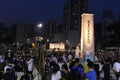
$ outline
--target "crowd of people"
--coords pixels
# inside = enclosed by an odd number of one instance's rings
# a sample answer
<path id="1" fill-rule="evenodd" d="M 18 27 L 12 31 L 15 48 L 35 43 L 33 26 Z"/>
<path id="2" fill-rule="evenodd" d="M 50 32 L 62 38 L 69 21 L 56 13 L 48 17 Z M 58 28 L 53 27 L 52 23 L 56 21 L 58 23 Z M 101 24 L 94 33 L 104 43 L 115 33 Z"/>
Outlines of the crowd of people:
<path id="1" fill-rule="evenodd" d="M 75 55 L 72 53 L 60 53 L 56 52 L 54 53 L 53 53 L 47 56 L 46 59 L 44 67 L 44 74 L 42 78 L 44 80 L 119 80 L 120 68 L 119 56 L 115 54 L 114 56 L 111 56 L 107 54 L 102 55 L 102 59 L 100 56 L 94 56 L 97 57 L 96 61 L 93 62 L 89 59 L 85 60 L 87 61 L 81 61 L 84 59 L 80 58 L 75 58 Z"/>
<path id="2" fill-rule="evenodd" d="M 33 76 L 32 73 L 34 65 L 34 58 L 33 56 L 29 54 L 30 55 L 22 53 L 18 55 L 17 55 L 10 51 L 9 51 L 2 53 L 1 51 L 0 56 L 0 80 L 33 80 Z"/>
<path id="3" fill-rule="evenodd" d="M 101 55 L 95 55 L 95 59 L 94 62 L 89 59 L 77 58 L 75 57 L 75 53 L 69 52 L 50 52 L 52 53 L 47 53 L 47 55 L 44 55 L 44 61 L 46 62 L 42 63 L 45 65 L 38 65 L 35 67 L 40 68 L 40 66 L 43 66 L 41 76 L 42 76 L 42 80 L 120 80 L 120 63 L 119 54 L 115 54 L 115 53 L 110 55 L 105 53 Z M 34 62 L 38 64 L 39 61 L 36 62 L 35 59 L 36 58 L 34 55 L 22 53 L 20 55 L 16 55 L 9 51 L 8 52 L 0 54 L 0 80 L 34 80 L 33 71 L 34 66 Z M 39 60 L 38 58 L 37 60 Z"/>

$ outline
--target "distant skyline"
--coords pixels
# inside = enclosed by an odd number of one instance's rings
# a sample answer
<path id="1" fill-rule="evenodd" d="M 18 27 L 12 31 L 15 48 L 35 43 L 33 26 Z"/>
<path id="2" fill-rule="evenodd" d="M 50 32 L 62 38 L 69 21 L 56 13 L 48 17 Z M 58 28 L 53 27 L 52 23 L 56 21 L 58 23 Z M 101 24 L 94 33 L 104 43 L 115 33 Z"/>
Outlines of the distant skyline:
<path id="1" fill-rule="evenodd" d="M 48 20 L 53 19 L 57 20 L 58 23 L 63 23 L 63 11 L 64 3 L 67 1 L 65 0 L 4 0 L 0 1 L 0 22 L 2 22 L 6 24 L 12 24 L 16 22 L 26 22 L 30 24 L 36 24 L 36 25 L 40 22 L 46 23 Z M 105 9 L 112 10 L 115 16 L 115 18 L 118 18 L 120 15 L 120 8 L 119 10 L 120 4 L 120 0 L 88 0 L 88 5 L 89 13 L 93 13 L 95 17 L 95 22 L 101 22 L 102 18 L 102 13 L 103 9 Z"/>
<path id="2" fill-rule="evenodd" d="M 92 13 L 94 13 L 95 22 L 97 22 L 97 23 L 102 21 L 102 16 L 104 8 L 105 9 L 111 10 L 113 12 L 115 19 L 118 19 L 120 15 L 120 8 L 119 10 L 120 6 L 120 0 L 98 0 L 100 1 L 96 0 L 88 0 L 89 5 L 88 3 L 89 8 L 89 12 Z"/>

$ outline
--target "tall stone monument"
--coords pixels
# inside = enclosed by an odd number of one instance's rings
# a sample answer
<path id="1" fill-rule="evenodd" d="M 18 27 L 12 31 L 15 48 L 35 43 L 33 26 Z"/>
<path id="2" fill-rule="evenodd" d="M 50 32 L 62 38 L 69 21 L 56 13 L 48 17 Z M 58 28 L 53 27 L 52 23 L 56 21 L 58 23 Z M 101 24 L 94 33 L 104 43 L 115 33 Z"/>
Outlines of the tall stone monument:
<path id="1" fill-rule="evenodd" d="M 80 16 L 82 17 L 82 22 L 81 27 L 82 25 L 81 30 L 81 54 L 84 60 L 89 59 L 92 61 L 94 61 L 94 21 L 93 16 L 95 15 L 92 14 L 84 13 Z"/>

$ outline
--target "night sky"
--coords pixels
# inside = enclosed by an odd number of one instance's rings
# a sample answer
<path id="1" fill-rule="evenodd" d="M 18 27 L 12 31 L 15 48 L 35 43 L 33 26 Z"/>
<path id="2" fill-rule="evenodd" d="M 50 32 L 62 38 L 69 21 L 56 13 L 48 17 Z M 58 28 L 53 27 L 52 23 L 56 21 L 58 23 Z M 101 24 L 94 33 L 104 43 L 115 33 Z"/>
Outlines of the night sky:
<path id="1" fill-rule="evenodd" d="M 63 21 L 63 6 L 66 1 L 67 0 L 1 0 L 0 3 L 0 22 L 4 22 L 6 24 L 12 24 L 16 22 L 24 22 L 24 21 L 28 23 L 38 24 L 40 22 L 46 23 L 48 20 L 52 19 L 56 19 L 58 23 L 62 23 Z M 88 0 L 89 2 L 89 11 L 90 13 L 94 13 L 95 15 L 95 22 L 101 22 L 102 18 L 102 12 L 104 8 L 107 9 L 112 10 L 116 18 L 120 15 L 120 0 Z"/>

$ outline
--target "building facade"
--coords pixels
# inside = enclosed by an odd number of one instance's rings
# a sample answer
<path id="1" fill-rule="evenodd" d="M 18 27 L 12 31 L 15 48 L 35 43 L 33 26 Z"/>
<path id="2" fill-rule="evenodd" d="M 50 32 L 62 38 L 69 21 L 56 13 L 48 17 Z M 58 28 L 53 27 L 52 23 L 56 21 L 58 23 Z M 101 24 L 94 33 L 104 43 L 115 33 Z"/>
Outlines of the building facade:
<path id="1" fill-rule="evenodd" d="M 53 22 L 52 20 L 51 25 L 50 24 L 46 26 L 48 26 L 48 27 L 46 31 L 48 32 L 47 34 L 49 35 L 49 39 L 54 38 L 51 40 L 59 43 L 62 42 L 66 44 L 69 44 L 70 49 L 71 48 L 75 47 L 80 43 L 81 29 L 81 14 L 84 13 L 88 12 L 88 1 L 86 0 L 67 0 L 67 1 L 64 6 L 63 21 L 63 25 L 58 25 L 57 23 L 56 27 L 54 27 L 55 23 L 54 22 L 54 26 L 53 24 L 52 26 Z M 55 32 L 57 31 L 58 33 Z"/>
<path id="2" fill-rule="evenodd" d="M 82 13 L 87 13 L 88 11 L 88 0 L 67 0 L 67 2 L 64 6 L 64 16 L 63 14 L 64 20 L 64 33 L 65 35 L 63 36 L 66 36 L 65 41 L 68 40 L 72 47 L 76 47 L 74 46 L 80 43 L 80 40 L 81 36 L 80 38 L 81 34 L 81 17 Z M 73 35 L 71 36 L 70 37 L 71 34 Z M 73 37 L 71 37 L 74 36 L 74 40 Z"/>
<path id="3" fill-rule="evenodd" d="M 67 0 L 67 2 L 64 6 L 64 22 L 65 30 L 67 31 L 71 31 L 80 29 L 81 19 L 81 15 L 82 13 L 86 13 L 88 10 L 88 1 L 86 0 Z"/>
<path id="4" fill-rule="evenodd" d="M 102 36 L 105 37 L 103 36 L 108 36 L 109 33 L 108 33 L 106 29 L 107 27 L 115 22 L 114 16 L 112 11 L 105 9 L 103 11 L 103 15 L 102 28 Z"/>
<path id="5" fill-rule="evenodd" d="M 58 29 L 58 25 L 56 20 L 49 20 L 48 23 L 43 27 L 45 27 L 44 32 L 43 30 L 44 36 L 45 38 L 50 40 L 50 42 L 53 38 L 53 36 L 56 32 L 57 34 Z"/>
<path id="6" fill-rule="evenodd" d="M 29 25 L 25 23 L 18 23 L 16 26 L 16 42 L 22 43 L 26 43 L 26 41 L 34 36 L 34 26 L 33 25 Z"/>

